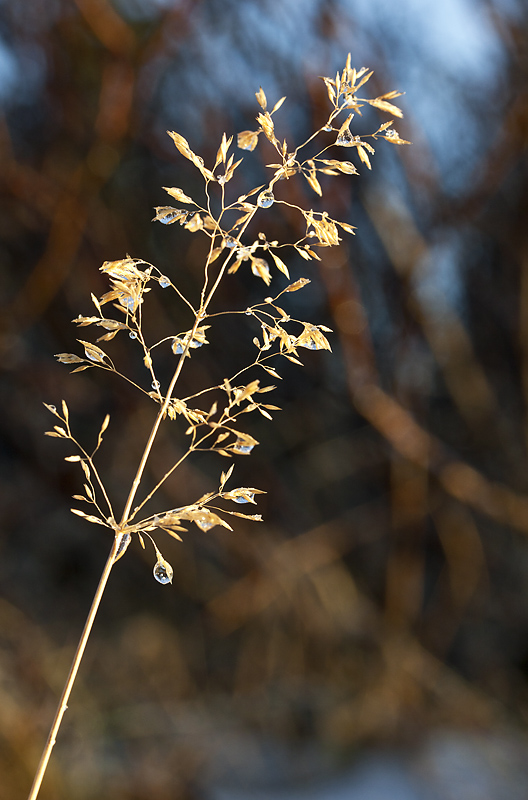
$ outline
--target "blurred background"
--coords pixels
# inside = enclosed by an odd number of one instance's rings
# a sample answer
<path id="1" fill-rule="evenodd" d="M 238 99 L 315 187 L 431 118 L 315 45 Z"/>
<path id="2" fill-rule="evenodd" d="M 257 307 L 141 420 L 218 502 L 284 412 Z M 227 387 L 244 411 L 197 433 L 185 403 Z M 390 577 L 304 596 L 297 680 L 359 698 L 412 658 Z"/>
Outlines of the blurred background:
<path id="1" fill-rule="evenodd" d="M 68 401 L 77 438 L 89 448 L 106 413 L 112 414 L 99 463 L 118 506 L 123 502 L 152 419 L 153 407 L 114 376 L 93 369 L 73 376 L 52 354 L 78 351 L 74 316 L 93 313 L 89 296 L 107 291 L 100 263 L 130 255 L 152 262 L 190 295 L 196 292 L 203 264 L 206 237 L 151 223 L 154 206 L 168 203 L 162 185 L 198 192 L 197 173 L 164 132 L 176 129 L 210 165 L 223 135 L 254 128 L 260 84 L 271 102 L 288 95 L 276 118 L 280 136 L 298 144 L 325 121 L 328 105 L 321 75 L 333 76 L 352 52 L 352 66 L 373 68 L 372 95 L 399 89 L 405 118 L 395 126 L 412 148 L 378 142 L 371 173 L 357 161 L 360 176 L 332 178 L 321 204 L 305 183 L 295 185 L 298 201 L 359 228 L 315 263 L 286 257 L 293 280 L 306 275 L 312 284 L 288 299 L 292 315 L 332 327 L 333 354 L 306 352 L 304 368 L 289 366 L 271 401 L 284 408 L 271 422 L 248 417 L 246 430 L 261 442 L 249 459 L 238 459 L 231 486 L 259 486 L 260 525 L 238 520 L 234 530 L 189 531 L 182 544 L 157 538 L 175 573 L 173 587 L 162 587 L 152 579 L 153 556 L 135 541 L 113 572 L 41 793 L 42 799 L 187 800 L 242 798 L 481 799 L 526 798 L 528 695 L 528 382 L 527 9 L 522 0 L 283 0 L 35 0 L 0 2 L 0 245 L 1 317 L 0 798 L 26 797 L 110 542 L 107 532 L 70 515 L 71 498 L 83 483 L 66 444 L 42 436 L 52 420 L 42 404 Z M 188 364 L 185 395 L 217 381 L 254 358 L 250 323 L 242 336 L 227 320 Z M 226 459 L 196 458 L 167 487 L 162 507 L 182 505 L 215 488 Z M 227 281 L 217 307 L 244 308 L 270 292 L 242 269 Z M 183 330 L 165 293 L 152 291 L 147 322 L 152 338 Z M 160 440 L 147 478 L 155 480 L 181 452 L 184 432 L 174 423 Z M 302 235 L 299 219 L 270 209 L 268 237 L 290 242 Z M 266 147 L 246 157 L 240 192 L 264 182 Z M 132 343 L 116 338 L 111 351 L 124 373 L 142 375 Z M 371 131 L 388 118 L 372 109 L 353 132 Z M 276 272 L 271 290 L 286 285 Z"/>

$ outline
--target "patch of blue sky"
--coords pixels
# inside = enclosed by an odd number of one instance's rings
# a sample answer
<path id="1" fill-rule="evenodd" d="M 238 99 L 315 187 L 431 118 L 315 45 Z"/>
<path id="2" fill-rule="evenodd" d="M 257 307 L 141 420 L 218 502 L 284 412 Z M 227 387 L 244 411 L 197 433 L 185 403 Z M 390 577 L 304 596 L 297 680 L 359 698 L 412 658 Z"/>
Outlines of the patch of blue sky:
<path id="1" fill-rule="evenodd" d="M 485 5 L 478 0 L 397 0 L 340 0 L 340 10 L 348 19 L 351 37 L 355 40 L 365 34 L 361 48 L 363 57 L 367 57 L 365 42 L 371 42 L 372 67 L 381 59 L 391 76 L 407 94 L 402 103 L 409 119 L 425 133 L 443 178 L 444 190 L 457 193 L 471 174 L 490 137 L 492 122 L 484 129 L 476 116 L 482 109 L 482 100 L 499 92 L 505 75 L 506 53 Z M 345 26 L 341 26 L 340 39 L 345 37 Z"/>
<path id="2" fill-rule="evenodd" d="M 12 50 L 0 39 L 0 102 L 4 102 L 12 93 L 17 81 L 19 72 L 16 58 Z"/>

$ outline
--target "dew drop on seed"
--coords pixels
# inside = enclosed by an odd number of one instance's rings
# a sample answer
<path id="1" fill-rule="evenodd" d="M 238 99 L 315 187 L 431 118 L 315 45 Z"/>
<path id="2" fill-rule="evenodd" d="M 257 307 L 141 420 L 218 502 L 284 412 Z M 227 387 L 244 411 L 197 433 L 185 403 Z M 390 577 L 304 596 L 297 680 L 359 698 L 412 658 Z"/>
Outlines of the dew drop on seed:
<path id="1" fill-rule="evenodd" d="M 159 583 L 163 584 L 167 584 L 172 582 L 173 574 L 173 570 L 171 566 L 168 562 L 164 561 L 158 561 L 154 567 L 153 572 L 155 578 Z"/>
<path id="2" fill-rule="evenodd" d="M 160 382 L 156 380 L 154 380 L 151 385 L 153 390 L 158 390 L 160 386 Z"/>
<path id="3" fill-rule="evenodd" d="M 254 498 L 254 494 L 246 494 L 248 495 L 243 495 L 235 497 L 232 498 L 235 502 L 241 504 L 248 503 L 252 502 Z"/>
<path id="4" fill-rule="evenodd" d="M 234 237 L 229 236 L 223 241 L 225 242 L 225 246 L 231 249 L 237 246 L 238 243 Z"/>
<path id="5" fill-rule="evenodd" d="M 332 125 L 328 124 L 325 126 L 324 126 L 323 130 L 327 132 L 331 132 L 333 129 Z"/>
<path id="6" fill-rule="evenodd" d="M 161 288 L 166 288 L 170 286 L 170 282 L 169 278 L 165 276 L 161 276 L 159 279 L 159 284 Z"/>
<path id="7" fill-rule="evenodd" d="M 49 409 L 52 413 L 55 413 L 56 411 L 56 406 L 52 405 L 51 406 L 50 404 Z"/>
<path id="8" fill-rule="evenodd" d="M 351 147 L 354 144 L 355 138 L 347 128 L 341 133 L 339 134 L 336 141 L 336 145 Z"/>
<path id="9" fill-rule="evenodd" d="M 137 337 L 137 333 L 134 331 L 130 331 L 129 334 L 129 338 L 132 339 L 136 339 Z"/>
<path id="10" fill-rule="evenodd" d="M 247 308 L 244 313 L 246 313 L 244 314 L 250 316 L 254 313 L 253 312 L 251 308 Z"/>
<path id="11" fill-rule="evenodd" d="M 205 531 L 209 530 L 214 527 L 216 523 L 212 521 L 205 515 L 202 517 L 198 517 L 194 520 L 201 530 Z"/>
<path id="12" fill-rule="evenodd" d="M 268 208 L 273 205 L 275 199 L 273 193 L 269 190 L 265 190 L 259 194 L 257 201 L 257 205 L 262 208 Z"/>
<path id="13" fill-rule="evenodd" d="M 234 453 L 241 454 L 250 454 L 254 447 L 254 445 L 235 444 L 232 449 Z"/>
<path id="14" fill-rule="evenodd" d="M 122 538 L 120 542 L 119 546 L 116 552 L 115 557 L 116 558 L 124 552 L 128 546 L 131 540 L 131 536 L 130 533 L 126 533 Z"/>

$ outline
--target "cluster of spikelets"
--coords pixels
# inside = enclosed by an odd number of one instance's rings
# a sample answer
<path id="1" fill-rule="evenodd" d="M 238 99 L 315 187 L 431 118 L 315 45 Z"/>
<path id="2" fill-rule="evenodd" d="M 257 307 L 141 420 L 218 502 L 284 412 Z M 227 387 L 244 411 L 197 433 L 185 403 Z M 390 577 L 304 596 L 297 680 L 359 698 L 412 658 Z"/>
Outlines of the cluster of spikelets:
<path id="1" fill-rule="evenodd" d="M 269 112 L 264 90 L 255 94 L 261 110 L 257 117 L 258 129 L 238 134 L 238 148 L 253 152 L 262 134 L 271 144 L 279 159 L 266 167 L 272 170 L 271 181 L 233 199 L 229 195 L 230 184 L 243 161 L 232 153 L 233 137 L 223 136 L 212 169 L 206 167 L 202 158 L 194 153 L 186 139 L 178 133 L 169 132 L 178 151 L 198 169 L 205 183 L 201 203 L 174 186 L 164 189 L 179 206 L 157 206 L 154 220 L 166 225 L 178 223 L 191 233 L 200 233 L 210 238 L 201 295 L 193 301 L 183 295 L 173 281 L 151 264 L 131 257 L 104 263 L 100 270 L 109 277 L 110 289 L 101 298 L 91 297 L 97 314 L 77 317 L 74 321 L 79 327 L 97 326 L 105 331 L 96 341 L 106 343 L 125 331 L 138 348 L 148 377 L 142 386 L 121 374 L 108 353 L 97 344 L 79 339 L 85 354 L 60 353 L 57 360 L 74 366 L 74 372 L 96 367 L 119 375 L 159 405 L 156 420 L 124 512 L 119 522 L 94 461 L 110 418 L 105 418 L 94 450 L 89 453 L 75 440 L 70 427 L 68 409 L 63 401 L 61 413 L 53 405 L 46 406 L 60 422 L 47 435 L 71 440 L 78 452 L 65 460 L 79 462 L 85 478 L 84 493 L 73 498 L 92 507 L 90 514 L 76 508 L 71 510 L 88 521 L 111 528 L 120 538 L 119 558 L 135 533 L 144 547 L 148 536 L 156 552 L 155 578 L 163 584 L 172 580 L 172 567 L 164 559 L 151 535 L 159 529 L 178 539 L 191 521 L 204 532 L 217 525 L 231 528 L 225 517 L 234 516 L 260 521 L 262 517 L 226 509 L 219 501 L 253 505 L 259 490 L 251 487 L 225 488 L 235 465 L 222 472 L 218 488 L 187 505 L 140 518 L 142 509 L 179 465 L 195 451 L 212 451 L 226 457 L 249 454 L 259 442 L 241 428 L 241 416 L 254 411 L 269 419 L 277 407 L 264 401 L 275 386 L 261 384 L 263 376 L 281 379 L 275 362 L 282 357 L 302 366 L 299 349 L 330 350 L 327 327 L 292 318 L 283 305 L 289 293 L 302 289 L 310 281 L 300 277 L 276 294 L 250 307 L 229 312 L 250 316 L 261 331 L 253 340 L 256 350 L 255 360 L 219 384 L 189 396 L 176 396 L 175 388 L 186 358 L 195 350 L 208 344 L 209 320 L 218 315 L 209 309 L 220 281 L 245 265 L 269 287 L 274 267 L 289 280 L 284 251 L 298 254 L 303 260 L 321 259 L 318 250 L 340 244 L 340 232 L 354 233 L 353 225 L 330 218 L 327 212 L 300 208 L 280 198 L 279 182 L 301 176 L 317 196 L 323 196 L 320 176 L 358 175 L 354 162 L 326 157 L 327 151 L 343 148 L 355 149 L 360 162 L 371 169 L 372 140 L 383 139 L 395 145 L 409 144 L 392 128 L 393 119 L 380 125 L 372 134 L 357 136 L 349 129 L 354 116 L 367 104 L 394 117 L 402 117 L 400 109 L 391 102 L 402 93 L 393 91 L 370 100 L 358 95 L 373 73 L 352 68 L 349 55 L 344 69 L 333 78 L 323 78 L 332 108 L 325 124 L 302 144 L 294 148 L 276 136 L 274 117 L 286 98 L 281 98 Z M 133 508 L 133 503 L 142 480 L 144 467 L 161 421 L 184 419 L 189 443 L 183 456 Z M 172 290 L 194 317 L 193 326 L 148 344 L 142 326 L 144 301 L 148 292 L 155 287 Z M 300 212 L 305 231 L 298 241 L 288 244 L 268 240 L 261 231 L 249 242 L 248 231 L 257 215 L 276 204 L 284 204 Z M 163 388 L 156 375 L 155 358 L 158 347 L 164 347 L 178 357 L 174 374 L 168 386 Z M 116 312 L 106 317 L 108 305 Z M 214 401 L 201 406 L 214 393 Z M 301 153 L 313 153 L 303 160 Z M 320 150 L 314 143 L 323 140 Z"/>

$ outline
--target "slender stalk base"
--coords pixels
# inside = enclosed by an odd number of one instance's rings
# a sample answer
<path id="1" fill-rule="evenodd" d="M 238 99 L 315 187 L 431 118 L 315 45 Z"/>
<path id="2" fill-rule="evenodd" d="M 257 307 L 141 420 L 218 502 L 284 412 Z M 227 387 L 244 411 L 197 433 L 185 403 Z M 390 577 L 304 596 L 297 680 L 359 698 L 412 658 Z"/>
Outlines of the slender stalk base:
<path id="1" fill-rule="evenodd" d="M 68 702 L 86 646 L 102 597 L 123 538 L 126 534 L 118 534 L 114 540 L 111 551 L 104 568 L 80 639 L 74 656 L 67 680 L 62 693 L 46 744 L 37 770 L 31 790 L 28 796 L 28 800 L 36 800 L 47 766 L 63 717 L 68 706 Z"/>

